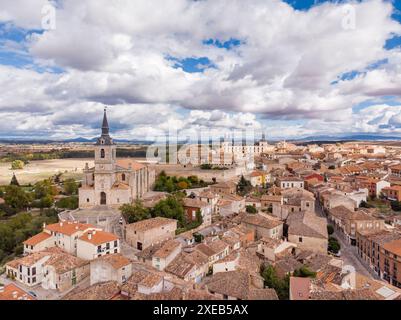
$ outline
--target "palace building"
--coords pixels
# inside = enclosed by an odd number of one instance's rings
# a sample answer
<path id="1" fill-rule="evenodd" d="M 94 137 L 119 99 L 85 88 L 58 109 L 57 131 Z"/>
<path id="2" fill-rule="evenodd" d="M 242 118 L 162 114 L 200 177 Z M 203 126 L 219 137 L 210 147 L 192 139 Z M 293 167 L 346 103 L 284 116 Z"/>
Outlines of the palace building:
<path id="1" fill-rule="evenodd" d="M 95 144 L 94 148 L 95 154 L 95 166 L 90 169 L 87 163 L 84 170 L 84 174 L 82 186 L 79 190 L 79 208 L 90 208 L 101 205 L 104 206 L 118 207 L 123 204 L 127 203 L 131 203 L 140 198 L 147 192 L 150 191 L 155 179 L 155 171 L 147 165 L 133 161 L 130 159 L 117 159 L 116 154 L 116 146 L 109 134 L 109 127 L 105 108 L 103 118 L 102 133 Z"/>

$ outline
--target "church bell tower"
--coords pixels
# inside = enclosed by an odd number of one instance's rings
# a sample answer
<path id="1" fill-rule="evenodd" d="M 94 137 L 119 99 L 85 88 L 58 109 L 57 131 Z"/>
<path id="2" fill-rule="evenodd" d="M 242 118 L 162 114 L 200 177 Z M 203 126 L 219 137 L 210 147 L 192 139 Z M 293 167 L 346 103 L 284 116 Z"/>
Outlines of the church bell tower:
<path id="1" fill-rule="evenodd" d="M 95 172 L 113 172 L 115 168 L 116 156 L 116 146 L 113 141 L 109 134 L 109 126 L 108 124 L 106 108 L 105 107 L 102 125 L 102 134 L 97 140 L 95 144 Z"/>

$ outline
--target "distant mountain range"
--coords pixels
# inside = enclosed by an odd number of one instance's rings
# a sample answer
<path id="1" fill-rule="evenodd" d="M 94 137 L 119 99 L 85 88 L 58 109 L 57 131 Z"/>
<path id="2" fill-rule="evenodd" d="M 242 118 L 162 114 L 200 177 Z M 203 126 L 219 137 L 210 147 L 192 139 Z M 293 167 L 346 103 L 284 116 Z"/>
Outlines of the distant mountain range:
<path id="1" fill-rule="evenodd" d="M 400 136 L 383 135 L 371 134 L 363 134 L 360 133 L 356 134 L 332 135 L 325 135 L 309 136 L 297 139 L 287 139 L 287 141 L 300 142 L 324 142 L 347 141 L 397 141 L 401 140 Z M 0 143 L 38 144 L 61 143 L 95 143 L 97 138 L 90 138 L 78 137 L 76 138 L 61 140 L 22 138 L 0 138 Z M 135 139 L 131 140 L 127 139 L 114 139 L 115 143 L 136 144 L 143 144 L 145 145 L 153 143 L 153 141 Z M 283 139 L 267 139 L 271 142 L 276 142 Z M 186 141 L 181 141 L 178 143 L 186 143 Z"/>
<path id="2" fill-rule="evenodd" d="M 401 140 L 401 137 L 397 136 L 378 135 L 374 134 L 349 134 L 345 135 L 335 135 L 337 136 L 328 135 L 310 136 L 298 139 L 292 140 L 293 141 L 315 141 L 319 142 L 324 141 L 344 141 L 344 140 L 348 141 L 352 140 L 363 141 L 384 141 Z"/>

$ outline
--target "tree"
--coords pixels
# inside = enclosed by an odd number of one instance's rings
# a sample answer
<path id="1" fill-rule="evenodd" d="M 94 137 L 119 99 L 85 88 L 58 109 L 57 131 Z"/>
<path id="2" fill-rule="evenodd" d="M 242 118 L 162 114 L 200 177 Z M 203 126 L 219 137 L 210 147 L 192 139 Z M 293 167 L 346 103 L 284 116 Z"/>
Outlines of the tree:
<path id="1" fill-rule="evenodd" d="M 20 186 L 20 185 L 14 173 L 13 174 L 12 178 L 10 184 L 11 185 Z"/>
<path id="2" fill-rule="evenodd" d="M 210 164 L 201 164 L 200 167 L 200 169 L 205 170 L 210 170 L 212 169 L 212 165 Z"/>
<path id="3" fill-rule="evenodd" d="M 11 169 L 14 170 L 19 170 L 24 168 L 24 162 L 21 160 L 15 160 L 13 161 L 12 161 L 11 165 Z"/>
<path id="4" fill-rule="evenodd" d="M 186 227 L 186 222 L 183 205 L 182 206 L 182 201 L 175 196 L 170 196 L 166 199 L 160 200 L 151 211 L 152 217 L 159 217 L 157 216 L 178 220 L 178 227 Z"/>
<path id="5" fill-rule="evenodd" d="M 264 282 L 267 287 L 272 288 L 275 290 L 280 300 L 288 300 L 289 298 L 289 283 L 290 275 L 286 274 L 284 278 L 282 279 L 279 278 L 275 269 L 272 265 L 270 265 L 263 269 L 262 274 L 263 279 L 264 277 Z"/>
<path id="6" fill-rule="evenodd" d="M 40 208 L 49 208 L 53 205 L 54 199 L 52 195 L 49 194 L 41 198 L 39 204 Z"/>
<path id="7" fill-rule="evenodd" d="M 69 178 L 64 181 L 64 192 L 68 195 L 74 195 L 78 193 L 78 183 L 73 178 Z"/>
<path id="8" fill-rule="evenodd" d="M 178 182 L 177 186 L 179 190 L 187 189 L 188 187 L 188 186 L 187 182 L 183 181 L 179 181 L 181 182 Z"/>
<path id="9" fill-rule="evenodd" d="M 151 217 L 149 210 L 143 206 L 142 202 L 140 200 L 136 200 L 134 204 L 135 205 L 127 204 L 123 204 L 120 208 L 120 210 L 124 218 L 127 223 L 134 223 Z"/>
<path id="10" fill-rule="evenodd" d="M 78 207 L 78 197 L 76 196 L 73 196 L 69 197 L 63 198 L 56 202 L 56 207 L 61 208 L 72 210 L 77 209 Z"/>
<path id="11" fill-rule="evenodd" d="M 246 212 L 249 213 L 253 214 L 257 213 L 257 209 L 253 206 L 251 205 L 247 205 L 246 208 Z"/>
<path id="12" fill-rule="evenodd" d="M 35 183 L 34 187 L 35 199 L 41 199 L 49 195 L 54 197 L 57 193 L 57 188 L 52 184 L 51 179 L 45 179 L 45 180 Z"/>
<path id="13" fill-rule="evenodd" d="M 328 251 L 333 253 L 336 254 L 340 251 L 341 247 L 341 246 L 338 241 L 335 237 L 330 237 L 328 241 Z"/>
<path id="14" fill-rule="evenodd" d="M 251 182 L 250 181 L 245 179 L 243 175 L 242 175 L 239 182 L 238 181 L 237 187 L 237 191 L 240 195 L 244 195 L 248 193 L 249 193 L 252 188 Z"/>
<path id="15" fill-rule="evenodd" d="M 6 204 L 13 208 L 20 209 L 27 208 L 31 200 L 30 194 L 24 191 L 21 187 L 13 185 L 8 185 L 10 186 L 6 186 L 4 199 Z"/>
<path id="16" fill-rule="evenodd" d="M 334 227 L 331 225 L 327 225 L 328 236 L 329 235 L 330 235 L 334 233 Z"/>
<path id="17" fill-rule="evenodd" d="M 309 270 L 310 269 L 306 266 L 302 266 L 301 268 L 294 270 L 293 275 L 293 276 L 298 277 L 306 277 L 315 278 L 316 276 L 316 272 Z"/>

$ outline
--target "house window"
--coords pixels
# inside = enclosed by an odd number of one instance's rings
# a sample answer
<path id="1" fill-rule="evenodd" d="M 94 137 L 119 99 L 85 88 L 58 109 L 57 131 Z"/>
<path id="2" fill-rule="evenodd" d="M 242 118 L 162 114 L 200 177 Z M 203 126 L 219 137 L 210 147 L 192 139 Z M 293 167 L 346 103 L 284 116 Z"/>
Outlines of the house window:
<path id="1" fill-rule="evenodd" d="M 114 249 L 114 253 L 118 253 L 118 249 Z"/>
<path id="2" fill-rule="evenodd" d="M 122 175 L 122 181 L 125 181 L 126 177 L 124 173 Z"/>
<path id="3" fill-rule="evenodd" d="M 33 277 L 32 279 L 32 283 L 36 283 L 36 277 Z"/>
<path id="4" fill-rule="evenodd" d="M 36 267 L 33 267 L 32 270 L 32 275 L 36 275 Z"/>
<path id="5" fill-rule="evenodd" d="M 118 241 L 116 239 L 114 242 L 114 247 L 117 247 L 118 245 Z"/>
<path id="6" fill-rule="evenodd" d="M 299 242 L 302 242 L 303 241 L 302 237 L 299 237 Z"/>

